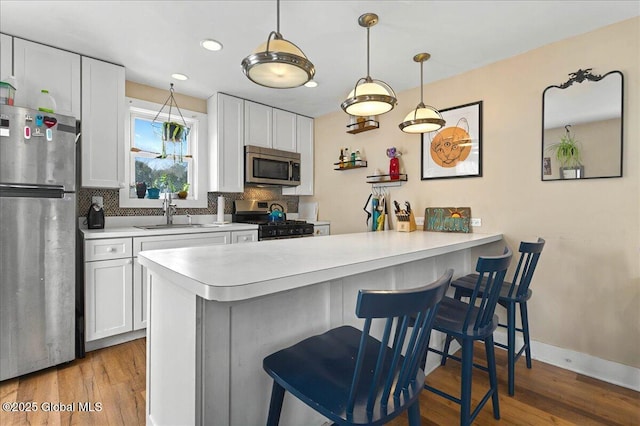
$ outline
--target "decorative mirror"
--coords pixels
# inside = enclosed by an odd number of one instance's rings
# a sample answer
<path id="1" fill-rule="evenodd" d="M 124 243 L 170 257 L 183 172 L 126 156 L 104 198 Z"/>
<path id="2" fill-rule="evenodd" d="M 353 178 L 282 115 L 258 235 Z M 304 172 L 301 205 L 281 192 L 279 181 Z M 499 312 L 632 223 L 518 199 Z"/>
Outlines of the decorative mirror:
<path id="1" fill-rule="evenodd" d="M 541 177 L 543 181 L 566 179 L 580 179 L 618 177 L 622 177 L 622 160 L 623 142 L 622 138 L 623 120 L 623 74 L 619 71 L 611 71 L 604 75 L 593 75 L 590 68 L 569 74 L 570 79 L 559 86 L 554 85 L 546 88 L 543 93 L 542 165 Z"/>

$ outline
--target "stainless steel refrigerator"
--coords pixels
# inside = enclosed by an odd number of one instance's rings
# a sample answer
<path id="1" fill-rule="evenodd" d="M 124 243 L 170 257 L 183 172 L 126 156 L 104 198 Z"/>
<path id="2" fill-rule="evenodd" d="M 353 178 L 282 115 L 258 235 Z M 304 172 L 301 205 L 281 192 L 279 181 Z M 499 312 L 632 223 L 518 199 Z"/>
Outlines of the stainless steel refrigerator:
<path id="1" fill-rule="evenodd" d="M 73 360 L 75 356 L 75 317 L 76 167 L 76 118 L 46 113 L 24 108 L 0 105 L 0 381 Z"/>

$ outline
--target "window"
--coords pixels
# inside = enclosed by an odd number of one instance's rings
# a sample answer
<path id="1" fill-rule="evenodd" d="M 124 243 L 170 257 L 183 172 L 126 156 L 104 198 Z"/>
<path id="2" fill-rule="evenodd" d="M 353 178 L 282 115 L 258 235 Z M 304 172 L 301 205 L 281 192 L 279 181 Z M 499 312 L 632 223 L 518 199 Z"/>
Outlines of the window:
<path id="1" fill-rule="evenodd" d="M 161 114 L 157 115 L 162 105 L 130 98 L 126 98 L 129 106 L 126 118 L 125 157 L 124 171 L 126 186 L 120 190 L 120 206 L 125 207 L 160 207 L 160 203 L 148 190 L 144 198 L 138 198 L 136 191 L 136 183 L 144 182 L 148 188 L 158 188 L 160 192 L 159 199 L 164 198 L 167 193 L 176 193 L 188 187 L 188 195 L 186 199 L 173 198 L 179 207 L 207 207 L 206 175 L 207 165 L 207 141 L 206 114 L 180 109 L 187 128 L 186 137 L 179 141 L 162 141 L 162 123 L 169 120 L 168 109 L 164 108 Z M 182 124 L 182 120 L 174 108 L 170 120 Z"/>

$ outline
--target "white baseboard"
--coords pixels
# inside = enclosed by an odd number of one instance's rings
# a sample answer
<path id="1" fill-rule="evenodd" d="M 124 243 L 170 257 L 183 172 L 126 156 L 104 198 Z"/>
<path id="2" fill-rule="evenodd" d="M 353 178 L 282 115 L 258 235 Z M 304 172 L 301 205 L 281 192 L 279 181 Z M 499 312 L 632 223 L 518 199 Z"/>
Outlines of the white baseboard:
<path id="1" fill-rule="evenodd" d="M 640 392 L 640 369 L 571 350 L 558 347 L 535 341 L 531 341 L 531 351 L 533 359 L 606 382 L 634 390 Z M 428 353 L 425 371 L 426 376 L 440 366 L 440 357 L 434 353 Z M 503 344 L 507 344 L 507 334 L 501 330 L 497 330 L 494 334 L 494 341 Z M 442 342 L 440 345 L 433 343 L 442 338 L 440 333 L 434 331 L 431 341 L 432 346 L 442 349 Z M 451 342 L 449 353 L 454 353 L 460 349 L 460 345 L 455 340 Z M 519 348 L 522 344 L 522 339 L 519 335 L 515 338 Z"/>
<path id="2" fill-rule="evenodd" d="M 535 341 L 531 341 L 531 353 L 533 359 L 600 380 L 637 391 L 640 391 L 640 369 L 603 359 L 583 353 Z M 507 333 L 499 330 L 494 333 L 494 341 L 505 344 L 507 343 Z M 516 340 L 519 348 L 522 344 L 522 340 L 518 333 Z"/>
<path id="3" fill-rule="evenodd" d="M 142 329 L 134 331 L 120 334 L 92 341 L 86 342 L 85 345 L 85 352 L 88 352 L 127 342 L 133 340 L 141 338 L 146 336 L 146 329 Z"/>

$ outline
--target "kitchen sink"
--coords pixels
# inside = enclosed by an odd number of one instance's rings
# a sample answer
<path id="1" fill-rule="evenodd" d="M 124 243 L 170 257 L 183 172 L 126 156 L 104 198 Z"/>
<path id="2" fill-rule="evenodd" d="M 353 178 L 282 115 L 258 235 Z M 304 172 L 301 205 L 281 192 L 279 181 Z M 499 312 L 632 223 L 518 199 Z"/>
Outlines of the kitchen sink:
<path id="1" fill-rule="evenodd" d="M 167 229 L 190 228 L 205 228 L 216 227 L 221 226 L 216 224 L 156 224 L 158 225 L 135 226 L 136 228 L 148 230 Z"/>

